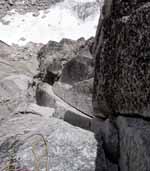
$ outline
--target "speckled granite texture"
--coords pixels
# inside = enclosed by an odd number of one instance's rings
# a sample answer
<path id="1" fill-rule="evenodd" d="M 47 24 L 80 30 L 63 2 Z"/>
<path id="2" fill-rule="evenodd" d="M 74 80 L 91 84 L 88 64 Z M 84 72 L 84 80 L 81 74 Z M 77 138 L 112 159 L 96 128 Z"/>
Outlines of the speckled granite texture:
<path id="1" fill-rule="evenodd" d="M 95 41 L 95 45 L 93 50 L 96 61 L 94 88 L 93 103 L 95 111 L 95 115 L 101 116 L 101 113 L 105 114 L 105 116 L 112 115 L 115 113 L 134 116 L 138 115 L 146 117 L 150 117 L 150 87 L 149 89 L 150 81 L 150 15 L 150 3 L 147 1 L 134 1 L 128 2 L 116 0 L 117 1 L 112 1 L 111 8 L 109 6 L 109 16 L 108 14 L 108 10 L 106 2 L 103 9 L 103 14 L 100 19 L 99 24 Z"/>

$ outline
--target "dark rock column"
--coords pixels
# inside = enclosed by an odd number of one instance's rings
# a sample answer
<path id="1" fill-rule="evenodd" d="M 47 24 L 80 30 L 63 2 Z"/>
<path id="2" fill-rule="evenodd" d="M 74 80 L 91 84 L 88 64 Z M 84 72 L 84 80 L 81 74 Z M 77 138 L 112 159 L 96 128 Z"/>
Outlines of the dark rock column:
<path id="1" fill-rule="evenodd" d="M 111 9 L 109 6 L 110 13 L 105 16 L 104 10 L 108 8 L 104 6 L 103 12 L 102 16 L 100 20 L 93 50 L 94 55 L 96 59 L 95 76 L 94 87 L 93 104 L 95 111 L 95 115 L 105 116 L 112 115 L 114 113 L 130 115 L 138 115 L 146 117 L 150 117 L 150 92 L 149 88 L 150 82 L 150 61 L 149 57 L 150 41 L 150 3 L 138 1 L 129 2 L 119 1 L 112 1 Z M 128 10 L 124 10 L 127 8 Z"/>
<path id="2" fill-rule="evenodd" d="M 134 0 L 130 1 L 120 0 L 115 0 L 109 1 L 105 0 L 104 5 L 97 30 L 95 41 L 92 52 L 95 58 L 95 73 L 94 84 L 93 103 L 94 113 L 96 117 L 95 120 L 100 123 L 96 125 L 98 132 L 96 133 L 98 144 L 102 144 L 102 149 L 98 148 L 97 157 L 96 161 L 103 160 L 99 155 L 103 149 L 104 152 L 106 168 L 109 170 L 109 166 L 107 162 L 108 161 L 118 166 L 119 171 L 150 171 L 150 152 L 149 148 L 150 142 L 149 136 L 150 130 L 150 55 L 150 0 Z M 97 117 L 105 119 L 102 124 L 97 118 Z M 96 171 L 101 170 L 99 167 Z"/>

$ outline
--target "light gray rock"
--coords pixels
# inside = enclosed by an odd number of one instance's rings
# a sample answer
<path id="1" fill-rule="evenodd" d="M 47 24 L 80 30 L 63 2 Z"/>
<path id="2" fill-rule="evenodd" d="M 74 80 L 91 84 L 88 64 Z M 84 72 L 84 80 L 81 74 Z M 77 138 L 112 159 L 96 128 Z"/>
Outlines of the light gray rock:
<path id="1" fill-rule="evenodd" d="M 40 83 L 37 89 L 36 94 L 37 103 L 40 105 L 50 107 L 55 108 L 55 112 L 54 112 L 53 116 L 57 118 L 62 119 L 73 125 L 89 130 L 91 129 L 91 117 L 87 116 L 81 112 L 64 101 L 64 100 L 59 97 L 53 92 L 53 87 L 46 83 Z"/>
<path id="2" fill-rule="evenodd" d="M 14 115 L 15 113 L 15 115 L 20 114 L 30 114 L 28 113 L 38 115 L 45 117 L 52 117 L 54 115 L 55 109 L 53 108 L 48 107 L 40 106 L 34 103 L 29 103 L 25 105 L 19 105 L 15 111 Z"/>
<path id="3" fill-rule="evenodd" d="M 0 79 L 2 79 L 10 75 L 17 74 L 22 74 L 27 75 L 32 77 L 38 73 L 37 71 L 38 67 L 38 62 L 36 57 L 37 55 L 37 53 L 42 45 L 41 44 L 31 43 L 31 42 L 27 44 L 24 46 L 20 47 L 16 45 L 10 46 L 4 43 L 5 42 L 0 42 Z"/>
<path id="4" fill-rule="evenodd" d="M 29 102 L 32 101 L 34 101 L 34 95 L 32 87 L 29 86 L 32 84 L 32 78 L 29 77 L 25 75 L 13 75 L 8 77 L 7 77 L 1 80 L 0 81 L 0 120 L 6 119 L 7 118 L 13 113 L 20 104 L 25 105 Z"/>
<path id="5" fill-rule="evenodd" d="M 0 58 L 7 58 L 9 56 L 13 53 L 13 48 L 4 42 L 0 40 Z"/>
<path id="6" fill-rule="evenodd" d="M 82 81 L 72 85 L 63 83 L 61 82 L 56 82 L 53 87 L 53 89 L 56 95 L 64 100 L 64 101 L 80 111 L 90 116 L 93 116 L 92 98 L 93 86 L 93 79 L 89 79 L 89 80 Z"/>
<path id="7" fill-rule="evenodd" d="M 77 110 L 68 104 L 66 103 L 62 100 L 58 100 L 57 102 L 56 100 L 55 112 L 53 116 L 57 118 L 62 119 L 67 122 L 73 125 L 87 130 L 91 130 L 91 124 L 92 118 L 88 116 L 87 116 L 81 112 Z"/>
<path id="8" fill-rule="evenodd" d="M 38 115 L 30 114 L 27 115 L 19 114 L 7 122 L 4 123 L 1 127 L 0 138 L 1 136 L 0 147 L 0 158 L 2 163 L 7 160 L 9 155 L 9 151 L 15 148 L 15 152 L 16 162 L 19 168 L 25 168 L 31 171 L 34 167 L 34 157 L 32 151 L 32 144 L 34 143 L 39 144 L 38 149 L 34 149 L 38 157 L 43 154 L 44 147 L 40 135 L 44 136 L 44 137 L 47 142 L 49 162 L 49 170 L 54 171 L 59 171 L 57 170 L 66 171 L 79 171 L 77 170 L 84 171 L 95 171 L 95 160 L 96 156 L 97 144 L 95 139 L 93 133 L 84 130 L 70 125 L 63 121 L 55 118 L 46 118 Z M 40 169 L 45 168 L 46 158 L 42 157 L 41 162 Z"/>

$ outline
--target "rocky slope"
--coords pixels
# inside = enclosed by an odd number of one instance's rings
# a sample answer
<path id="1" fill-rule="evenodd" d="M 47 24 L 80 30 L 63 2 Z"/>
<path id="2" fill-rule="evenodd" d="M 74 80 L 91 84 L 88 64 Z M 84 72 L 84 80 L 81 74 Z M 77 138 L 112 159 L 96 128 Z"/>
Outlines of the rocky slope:
<path id="1" fill-rule="evenodd" d="M 0 169 L 6 170 L 8 166 L 15 166 L 19 169 L 23 169 L 32 170 L 36 167 L 34 163 L 35 157 L 32 152 L 33 144 L 39 142 L 39 146 L 37 151 L 38 155 L 42 155 L 45 145 L 43 148 L 41 137 L 42 137 L 46 140 L 48 149 L 46 156 L 41 159 L 42 163 L 40 166 L 41 169 L 46 167 L 47 157 L 49 158 L 49 169 L 55 171 L 62 170 L 67 171 L 71 170 L 75 171 L 79 170 L 88 171 L 94 171 L 97 146 L 96 140 L 92 132 L 86 131 L 91 129 L 91 118 L 82 113 L 80 110 L 82 106 L 76 106 L 76 103 L 80 104 L 80 99 L 86 104 L 88 95 L 91 95 L 92 84 L 93 80 L 91 78 L 90 85 L 85 74 L 81 77 L 73 78 L 77 76 L 78 68 L 76 69 L 71 78 L 64 71 L 65 65 L 74 59 L 71 65 L 76 66 L 81 62 L 78 60 L 76 61 L 79 57 L 86 58 L 91 61 L 93 60 L 90 55 L 90 49 L 93 43 L 92 39 L 85 41 L 83 38 L 76 41 L 65 39 L 59 42 L 50 42 L 46 45 L 30 43 L 23 47 L 20 47 L 16 45 L 10 46 L 1 41 L 0 46 L 0 111 L 0 127 L 1 131 L 0 136 Z M 63 98 L 63 93 L 59 92 L 54 86 L 57 80 L 62 86 L 65 85 L 62 76 L 66 78 L 74 88 L 69 90 L 72 101 L 65 98 Z M 86 73 L 90 73 L 89 67 L 82 60 L 81 68 L 83 64 Z M 72 92 L 75 92 L 78 97 L 74 99 Z M 92 99 L 90 96 L 89 103 L 91 106 Z M 88 110 L 89 106 L 87 104 L 84 109 Z M 85 92 L 85 84 L 87 88 Z M 74 79 L 70 81 L 67 79 Z"/>

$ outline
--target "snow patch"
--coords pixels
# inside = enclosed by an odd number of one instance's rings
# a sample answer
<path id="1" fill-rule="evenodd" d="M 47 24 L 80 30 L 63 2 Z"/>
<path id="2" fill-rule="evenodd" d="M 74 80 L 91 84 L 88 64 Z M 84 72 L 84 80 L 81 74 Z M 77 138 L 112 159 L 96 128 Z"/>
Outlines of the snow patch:
<path id="1" fill-rule="evenodd" d="M 46 14 L 45 11 L 39 11 L 39 15 L 35 17 L 32 13 L 28 13 L 24 15 L 22 15 L 14 11 L 9 12 L 9 14 L 2 19 L 5 21 L 10 21 L 8 25 L 0 23 L 0 35 L 1 35 L 0 39 L 10 45 L 14 43 L 16 44 L 23 45 L 30 41 L 38 43 L 47 43 L 49 40 L 58 41 L 65 37 L 66 38 L 74 39 L 75 40 L 81 37 L 85 37 L 86 39 L 90 37 L 95 35 L 97 25 L 99 16 L 99 12 L 93 12 L 92 16 L 87 17 L 84 21 L 80 19 L 73 13 L 73 9 L 72 8 L 74 4 L 86 2 L 92 2 L 95 0 L 77 0 L 73 1 L 69 0 L 70 1 L 66 0 L 65 1 L 54 6 L 47 10 Z"/>

